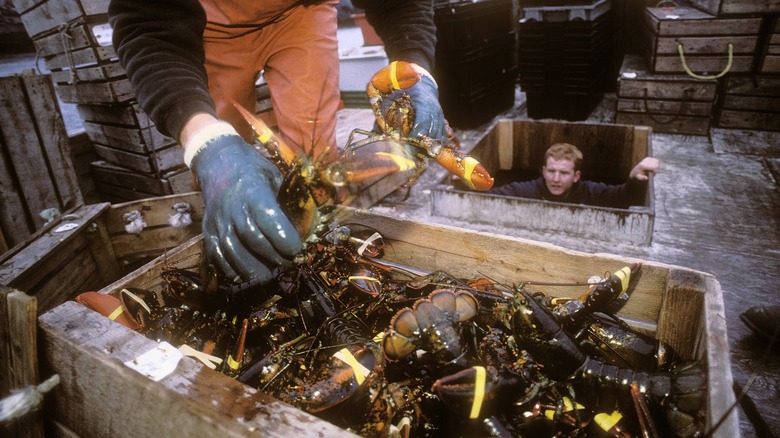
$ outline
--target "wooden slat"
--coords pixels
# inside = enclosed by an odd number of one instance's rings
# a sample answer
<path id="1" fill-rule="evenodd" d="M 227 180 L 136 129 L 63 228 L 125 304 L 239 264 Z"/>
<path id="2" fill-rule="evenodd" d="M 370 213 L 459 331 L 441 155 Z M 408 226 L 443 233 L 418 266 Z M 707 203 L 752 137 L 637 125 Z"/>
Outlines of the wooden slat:
<path id="1" fill-rule="evenodd" d="M 85 15 L 78 0 L 55 0 L 43 2 L 21 14 L 21 19 L 28 34 L 34 39 L 41 34 L 56 28 L 62 24 L 79 18 Z M 19 8 L 21 11 L 25 8 Z"/>
<path id="2" fill-rule="evenodd" d="M 617 112 L 642 113 L 646 113 L 664 115 L 674 115 L 709 116 L 712 112 L 714 106 L 714 102 L 702 102 L 680 101 L 645 99 L 637 99 L 619 98 L 617 104 Z"/>
<path id="3" fill-rule="evenodd" d="M 117 56 L 112 46 L 102 47 L 90 47 L 74 50 L 68 53 L 57 54 L 45 60 L 46 67 L 50 70 L 67 69 L 92 66 L 105 63 L 115 59 Z M 57 83 L 69 83 L 72 81 L 59 78 Z"/>
<path id="4" fill-rule="evenodd" d="M 21 182 L 18 187 L 24 199 L 26 213 L 19 212 L 26 215 L 36 229 L 42 226 L 46 221 L 37 214 L 46 209 L 61 207 L 56 186 L 49 173 L 42 148 L 41 142 L 49 140 L 39 135 L 33 115 L 36 110 L 28 99 L 23 80 L 17 76 L 0 78 L 0 124 L 3 128 L 3 143 L 7 148 L 5 152 L 10 159 L 9 163 L 16 180 Z M 61 135 L 63 140 L 68 141 L 63 129 Z M 51 116 L 51 102 L 47 114 Z M 34 103 L 46 105 L 43 101 Z"/>
<path id="5" fill-rule="evenodd" d="M 139 105 L 134 100 L 125 104 L 107 105 L 93 105 L 85 104 L 77 105 L 77 110 L 83 121 L 112 125 L 133 127 L 138 128 L 147 128 L 154 125 L 146 113 L 141 110 Z"/>
<path id="6" fill-rule="evenodd" d="M 8 343 L 9 362 L 8 367 L 3 369 L 10 374 L 8 383 L 12 389 L 19 389 L 40 384 L 39 377 L 37 352 L 37 310 L 36 299 L 18 291 L 0 285 L 0 300 L 6 301 L 3 317 L 8 328 L 8 339 L 2 339 L 4 344 Z M 4 431 L 10 431 L 12 436 L 39 437 L 45 437 L 40 413 L 32 411 L 27 413 L 15 421 Z"/>
<path id="7" fill-rule="evenodd" d="M 72 69 L 52 71 L 51 74 L 55 83 L 65 83 L 88 82 L 104 81 L 113 80 L 125 77 L 126 71 L 120 66 L 118 61 L 113 61 L 102 65 L 86 67 L 81 67 Z"/>
<path id="8" fill-rule="evenodd" d="M 759 33 L 761 25 L 761 18 L 755 17 L 717 17 L 689 6 L 677 5 L 674 9 L 646 7 L 643 18 L 644 24 L 648 26 L 655 35 L 666 36 L 704 36 L 709 35 L 713 36 L 734 35 L 755 35 Z"/>
<path id="9" fill-rule="evenodd" d="M 132 87 L 128 79 L 120 79 L 115 81 L 91 83 L 61 84 L 57 84 L 57 91 L 62 101 L 68 103 L 84 103 L 88 104 L 97 103 L 106 103 L 106 104 L 126 102 L 134 98 Z"/>
<path id="10" fill-rule="evenodd" d="M 134 210 L 141 211 L 148 226 L 153 227 L 167 225 L 170 215 L 173 214 L 173 207 L 176 203 L 185 202 L 191 205 L 193 209 L 193 219 L 199 221 L 205 209 L 202 197 L 200 192 L 189 192 L 191 193 L 180 194 L 146 199 L 140 202 L 132 202 L 112 205 L 106 216 L 106 228 L 109 234 L 125 233 L 125 223 L 123 216 L 128 212 Z"/>
<path id="11" fill-rule="evenodd" d="M 780 13 L 780 0 L 691 0 L 690 2 L 698 8 L 715 15 L 744 14 L 763 14 Z"/>
<path id="12" fill-rule="evenodd" d="M 51 79 L 43 75 L 23 75 L 22 79 L 30 105 L 32 115 L 43 151 L 50 177 L 54 179 L 56 192 L 58 196 L 60 210 L 71 208 L 83 202 L 82 197 L 71 158 L 67 133 L 60 113 Z"/>
<path id="13" fill-rule="evenodd" d="M 710 116 L 704 117 L 677 116 L 671 115 L 650 115 L 642 113 L 630 113 L 620 112 L 616 114 L 616 122 L 623 124 L 648 126 L 657 132 L 698 135 L 705 136 L 709 134 L 709 130 L 711 125 Z"/>
<path id="14" fill-rule="evenodd" d="M 765 97 L 751 96 L 742 96 L 728 95 L 724 96 L 723 107 L 725 109 L 743 110 L 758 112 L 775 112 L 780 113 L 780 96 L 769 96 Z"/>
<path id="15" fill-rule="evenodd" d="M 49 35 L 38 38 L 33 41 L 38 55 L 47 59 L 58 54 L 62 54 L 89 47 L 97 47 L 102 46 L 97 39 L 94 32 L 99 30 L 108 25 L 106 16 L 102 20 L 92 20 L 88 23 L 81 19 L 75 21 Z"/>
<path id="16" fill-rule="evenodd" d="M 159 172 L 163 173 L 182 166 L 184 162 L 183 159 L 183 150 L 178 144 L 174 144 L 164 149 L 156 151 L 151 155 L 145 155 L 130 152 L 100 144 L 94 144 L 93 146 L 97 155 L 109 163 L 113 163 L 143 173 L 149 174 Z"/>
<path id="17" fill-rule="evenodd" d="M 780 113 L 722 110 L 718 120 L 718 126 L 726 128 L 745 129 L 770 130 L 775 131 L 780 130 Z"/>
<path id="18" fill-rule="evenodd" d="M 123 437 L 140 436 L 241 437 L 259 436 L 288 438 L 292 436 L 354 436 L 349 433 L 218 373 L 204 373 L 204 365 L 188 357 L 182 359 L 173 373 L 160 381 L 154 382 L 122 364 L 155 347 L 157 343 L 143 337 L 76 303 L 69 302 L 41 317 L 42 347 L 48 366 L 55 370 L 67 370 L 57 391 L 52 395 L 50 416 L 80 436 L 102 436 Z M 162 416 L 167 420 L 157 421 Z"/>
<path id="19" fill-rule="evenodd" d="M 734 54 L 751 54 L 756 51 L 758 39 L 758 34 L 747 36 L 721 36 L 717 37 L 709 36 L 665 38 L 658 38 L 656 49 L 656 54 L 670 54 L 678 57 L 678 44 L 682 44 L 686 58 L 693 55 L 710 54 L 715 54 L 721 56 L 728 52 L 728 46 L 730 43 Z"/>
<path id="20" fill-rule="evenodd" d="M 89 122 L 84 122 L 84 127 L 90 138 L 93 142 L 108 145 L 112 147 L 136 153 L 145 154 L 168 147 L 175 143 L 175 140 L 162 134 L 154 127 L 144 128 L 145 129 L 114 126 Z"/>
<path id="21" fill-rule="evenodd" d="M 21 243 L 35 230 L 34 224 L 29 216 L 19 183 L 14 172 L 13 163 L 8 160 L 7 154 L 0 154 L 0 206 L 0 231 L 6 244 L 5 252 L 9 248 Z M 9 146 L 6 142 L 4 136 L 4 130 L 0 124 L 0 146 L 3 150 L 7 150 Z"/>
<path id="22" fill-rule="evenodd" d="M 165 195 L 172 194 L 170 185 L 166 179 L 157 177 L 153 174 L 151 175 L 141 174 L 119 166 L 113 165 L 104 161 L 96 161 L 91 164 L 91 172 L 93 179 L 97 182 L 105 183 L 135 189 L 142 192 L 160 195 Z"/>

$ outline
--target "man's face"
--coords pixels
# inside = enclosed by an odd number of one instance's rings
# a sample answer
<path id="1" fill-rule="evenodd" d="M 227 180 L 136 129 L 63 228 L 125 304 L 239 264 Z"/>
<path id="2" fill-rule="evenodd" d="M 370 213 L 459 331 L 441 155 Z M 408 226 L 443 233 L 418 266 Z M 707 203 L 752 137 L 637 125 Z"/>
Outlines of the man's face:
<path id="1" fill-rule="evenodd" d="M 566 194 L 571 188 L 580 178 L 580 171 L 574 171 L 574 161 L 564 159 L 558 160 L 552 157 L 548 157 L 546 164 L 543 166 L 542 171 L 548 191 L 555 196 L 560 196 Z"/>

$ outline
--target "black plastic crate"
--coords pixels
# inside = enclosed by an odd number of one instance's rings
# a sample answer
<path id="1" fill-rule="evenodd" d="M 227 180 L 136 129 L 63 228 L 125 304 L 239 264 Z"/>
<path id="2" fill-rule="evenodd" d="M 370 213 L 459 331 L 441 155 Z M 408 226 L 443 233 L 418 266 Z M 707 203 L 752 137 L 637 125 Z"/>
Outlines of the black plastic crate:
<path id="1" fill-rule="evenodd" d="M 438 41 L 437 50 L 460 50 L 472 47 L 479 46 L 499 40 L 513 31 L 512 0 L 482 0 L 478 1 L 465 1 L 434 5 L 435 19 Z"/>
<path id="2" fill-rule="evenodd" d="M 476 47 L 469 50 L 437 50 L 436 58 L 435 76 L 440 88 L 445 90 L 454 89 L 464 90 L 482 88 L 484 84 L 491 83 L 498 78 L 502 77 L 505 73 L 515 68 L 516 44 L 514 32 L 503 37 L 494 43 Z"/>
<path id="3" fill-rule="evenodd" d="M 533 119 L 557 119 L 571 121 L 581 121 L 587 119 L 603 97 L 603 91 L 594 91 L 586 93 L 538 92 L 530 92 L 526 91 L 526 104 L 528 116 Z"/>
<path id="4" fill-rule="evenodd" d="M 441 92 L 439 99 L 446 118 L 451 126 L 462 129 L 471 129 L 487 122 L 500 113 L 514 107 L 517 72 L 513 69 L 482 88 L 466 92 L 459 90 L 461 92 Z"/>

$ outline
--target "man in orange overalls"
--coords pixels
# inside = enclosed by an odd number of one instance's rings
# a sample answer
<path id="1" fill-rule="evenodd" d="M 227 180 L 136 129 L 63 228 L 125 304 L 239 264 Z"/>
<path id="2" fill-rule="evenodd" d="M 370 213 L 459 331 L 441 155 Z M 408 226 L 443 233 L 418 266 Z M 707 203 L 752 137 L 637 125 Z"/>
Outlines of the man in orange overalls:
<path id="1" fill-rule="evenodd" d="M 315 159 L 326 152 L 325 161 L 336 160 L 335 122 L 339 102 L 336 0 L 319 1 L 283 0 L 261 1 L 171 0 L 111 0 L 108 15 L 114 30 L 114 45 L 142 106 L 163 133 L 177 138 L 184 147 L 185 163 L 190 166 L 202 189 L 206 209 L 203 221 L 204 239 L 208 258 L 231 278 L 269 280 L 272 267 L 288 263 L 302 248 L 301 238 L 275 200 L 282 180 L 278 170 L 251 147 L 251 131 L 232 105 L 232 100 L 249 109 L 255 106 L 255 83 L 261 70 L 268 85 L 278 125 L 288 144 L 297 145 Z M 354 1 L 355 5 L 366 10 L 366 16 L 382 38 L 390 60 L 412 62 L 426 74 L 432 67 L 436 40 L 432 1 L 414 0 Z M 407 91 L 417 116 L 410 136 L 422 135 L 441 140 L 445 135 L 445 124 L 439 103 L 436 85 L 429 73 Z"/>

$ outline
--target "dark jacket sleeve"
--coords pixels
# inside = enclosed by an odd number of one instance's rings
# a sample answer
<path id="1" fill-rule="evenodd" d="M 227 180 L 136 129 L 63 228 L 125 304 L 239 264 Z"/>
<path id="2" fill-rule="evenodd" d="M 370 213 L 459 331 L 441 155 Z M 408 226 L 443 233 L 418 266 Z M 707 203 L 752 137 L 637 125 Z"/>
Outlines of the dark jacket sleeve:
<path id="1" fill-rule="evenodd" d="M 500 195 L 533 199 L 543 199 L 542 187 L 544 183 L 542 178 L 537 178 L 536 180 L 528 181 L 515 181 L 500 187 L 495 187 L 489 190 L 487 193 Z"/>
<path id="2" fill-rule="evenodd" d="M 354 5 L 365 10 L 366 18 L 383 40 L 388 57 L 392 61 L 402 60 L 416 63 L 429 71 L 433 71 L 436 41 L 436 29 L 434 21 L 433 1 L 429 0 L 353 0 Z"/>
<path id="3" fill-rule="evenodd" d="M 581 202 L 585 204 L 599 206 L 615 208 L 627 208 L 632 205 L 638 205 L 643 204 L 643 197 L 648 183 L 629 179 L 625 183 L 617 185 L 610 185 L 598 182 L 588 181 L 582 181 L 583 187 L 587 193 L 582 195 Z"/>
<path id="4" fill-rule="evenodd" d="M 202 38 L 206 20 L 205 13 L 197 0 L 111 0 L 109 7 L 109 21 L 113 28 L 113 43 L 121 64 L 126 71 L 141 107 L 151 118 L 162 133 L 177 138 L 185 122 L 196 112 L 216 113 L 214 102 L 210 96 L 204 63 L 205 59 Z"/>

